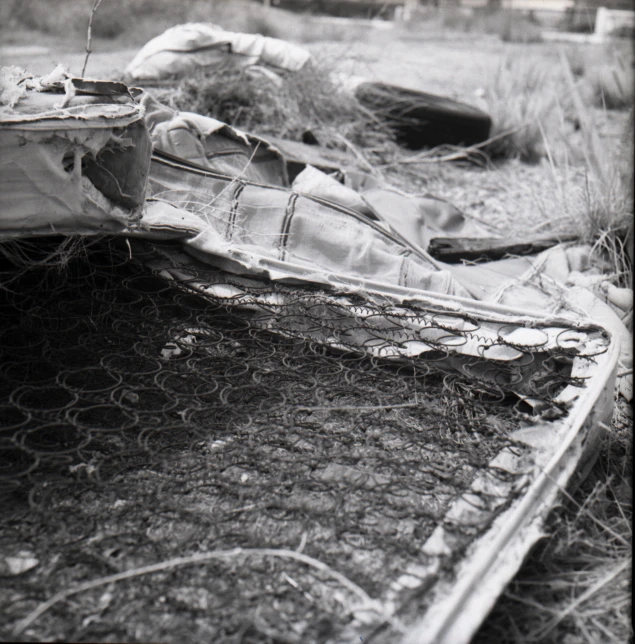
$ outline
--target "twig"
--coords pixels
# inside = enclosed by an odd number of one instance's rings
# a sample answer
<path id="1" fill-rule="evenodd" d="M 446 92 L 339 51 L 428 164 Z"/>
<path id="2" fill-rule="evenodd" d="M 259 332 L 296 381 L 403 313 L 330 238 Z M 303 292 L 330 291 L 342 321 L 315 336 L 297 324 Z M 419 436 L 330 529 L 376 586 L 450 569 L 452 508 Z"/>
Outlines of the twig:
<path id="1" fill-rule="evenodd" d="M 91 51 L 92 31 L 92 25 L 94 16 L 102 1 L 103 0 L 94 0 L 89 19 L 87 31 L 86 54 L 81 74 L 81 77 L 84 77 L 85 72 Z"/>
<path id="2" fill-rule="evenodd" d="M 411 157 L 401 158 L 397 161 L 391 162 L 378 167 L 384 168 L 396 165 L 426 163 L 439 163 L 464 159 L 470 159 L 469 155 L 478 153 L 488 158 L 487 154 L 484 150 L 487 146 L 496 141 L 511 135 L 529 125 L 529 121 L 499 133 L 477 144 L 458 149 L 454 152 L 439 156 L 435 151 L 439 148 L 434 148 L 430 150 Z"/>
<path id="3" fill-rule="evenodd" d="M 554 223 L 570 219 L 570 215 L 564 215 L 559 217 L 555 217 L 549 220 L 540 223 L 534 226 L 526 228 L 529 232 L 536 233 L 546 228 L 553 226 Z"/>
<path id="4" fill-rule="evenodd" d="M 538 120 L 538 126 L 544 143 L 549 165 L 554 182 L 559 194 L 560 203 L 563 207 L 566 202 L 562 183 L 558 178 L 556 170 L 556 166 L 549 142 L 541 123 Z"/>
<path id="5" fill-rule="evenodd" d="M 251 555 L 270 556 L 296 560 L 323 572 L 336 580 L 361 600 L 365 608 L 372 607 L 380 613 L 384 613 L 380 603 L 372 599 L 363 589 L 343 575 L 320 561 L 296 551 L 281 549 L 253 548 L 237 548 L 230 550 L 220 550 L 207 553 L 200 553 L 186 557 L 181 557 L 103 577 L 59 592 L 49 599 L 41 604 L 16 625 L 12 635 L 16 637 L 21 634 L 38 618 L 56 604 L 74 595 L 99 587 L 113 583 L 184 566 L 220 559 L 229 559 L 243 555 L 247 556 Z"/>
<path id="6" fill-rule="evenodd" d="M 377 175 L 377 170 L 349 140 L 340 133 L 335 133 L 335 137 L 341 141 L 354 155 L 363 166 L 373 175 Z"/>
<path id="7" fill-rule="evenodd" d="M 395 404 L 359 406 L 344 406 L 332 407 L 324 406 L 302 407 L 298 407 L 294 408 L 294 411 L 348 411 L 371 410 L 382 410 L 398 408 L 413 408 L 421 406 L 419 402 L 413 403 L 405 403 Z"/>

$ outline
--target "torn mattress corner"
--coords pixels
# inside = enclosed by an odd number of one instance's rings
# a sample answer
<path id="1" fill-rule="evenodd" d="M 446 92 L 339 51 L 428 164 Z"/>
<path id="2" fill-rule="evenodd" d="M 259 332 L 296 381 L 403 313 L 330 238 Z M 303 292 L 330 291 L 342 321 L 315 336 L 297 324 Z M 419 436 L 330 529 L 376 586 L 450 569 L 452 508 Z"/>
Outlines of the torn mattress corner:
<path id="1" fill-rule="evenodd" d="M 138 225 L 144 207 L 152 147 L 144 117 L 144 108 L 136 103 L 124 84 L 113 82 L 76 79 L 59 70 L 47 77 L 35 78 L 16 68 L 3 68 L 0 113 L 0 235 L 16 236 L 64 233 L 116 233 Z"/>
<path id="2" fill-rule="evenodd" d="M 159 102 L 149 93 L 143 91 L 136 99 L 145 112 L 145 118 L 154 149 L 185 160 L 202 168 L 230 176 L 276 186 L 289 186 L 289 180 L 286 161 L 282 153 L 273 145 L 257 136 L 243 132 L 229 125 L 210 117 L 195 113 L 177 111 Z"/>

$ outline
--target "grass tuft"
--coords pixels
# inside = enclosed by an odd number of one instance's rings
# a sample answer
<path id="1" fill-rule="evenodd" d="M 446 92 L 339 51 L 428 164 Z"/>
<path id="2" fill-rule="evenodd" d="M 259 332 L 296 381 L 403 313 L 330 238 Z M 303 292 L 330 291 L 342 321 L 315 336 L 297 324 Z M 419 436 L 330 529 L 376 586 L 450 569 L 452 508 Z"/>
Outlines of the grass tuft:
<path id="1" fill-rule="evenodd" d="M 583 237 L 592 244 L 596 255 L 610 264 L 612 273 L 617 276 L 616 285 L 632 289 L 633 253 L 633 231 L 634 227 L 633 210 L 633 168 L 631 158 L 634 140 L 633 133 L 633 109 L 630 116 L 623 132 L 621 147 L 610 159 L 603 178 L 592 177 L 587 180 L 584 192 L 581 226 Z"/>
<path id="2" fill-rule="evenodd" d="M 378 126 L 370 127 L 372 118 L 348 91 L 330 76 L 333 68 L 329 61 L 314 58 L 303 67 L 301 74 L 287 74 L 274 79 L 255 68 L 222 70 L 181 80 L 174 89 L 155 91 L 157 98 L 177 110 L 198 112 L 255 134 L 275 136 L 301 142 L 310 136 L 327 148 L 346 149 L 348 142 L 356 147 L 372 150 L 392 146 L 393 136 L 387 129 Z"/>
<path id="3" fill-rule="evenodd" d="M 623 110 L 628 109 L 632 106 L 634 101 L 633 80 L 632 75 L 627 71 L 626 66 L 617 61 L 613 62 L 605 60 L 591 67 L 587 74 L 587 80 L 591 94 L 591 104 L 595 106 L 610 110 Z"/>
<path id="4" fill-rule="evenodd" d="M 582 217 L 578 219 L 580 232 L 586 241 L 591 244 L 598 259 L 607 261 L 617 276 L 617 285 L 632 288 L 633 250 L 633 174 L 632 153 L 634 141 L 634 115 L 632 109 L 615 148 L 610 150 L 601 142 L 593 111 L 583 99 L 583 94 L 578 89 L 566 56 L 562 53 L 561 61 L 564 78 L 569 86 L 573 103 L 580 125 L 586 170 L 586 180 L 581 211 Z"/>
<path id="5" fill-rule="evenodd" d="M 574 77 L 579 80 L 586 103 L 590 106 L 611 110 L 628 110 L 634 104 L 634 82 L 632 72 L 633 51 L 631 47 L 626 44 L 616 41 L 602 46 L 593 46 L 593 50 L 585 46 L 575 45 L 563 49 L 569 67 Z"/>
<path id="6" fill-rule="evenodd" d="M 519 158 L 524 161 L 532 163 L 540 160 L 545 154 L 543 132 L 552 128 L 557 104 L 557 92 L 553 73 L 547 66 L 538 64 L 532 56 L 518 55 L 505 58 L 490 80 L 485 96 L 493 125 L 491 137 L 496 139 L 484 150 L 494 159 Z"/>
<path id="7" fill-rule="evenodd" d="M 89 247 L 99 242 L 99 237 L 76 236 L 60 236 L 42 237 L 31 239 L 7 240 L 0 243 L 0 265 L 7 264 L 16 269 L 9 280 L 0 283 L 0 290 L 11 290 L 14 283 L 18 281 L 23 274 L 35 268 L 46 268 L 52 280 L 60 280 L 66 275 L 72 263 L 76 258 L 86 256 Z"/>

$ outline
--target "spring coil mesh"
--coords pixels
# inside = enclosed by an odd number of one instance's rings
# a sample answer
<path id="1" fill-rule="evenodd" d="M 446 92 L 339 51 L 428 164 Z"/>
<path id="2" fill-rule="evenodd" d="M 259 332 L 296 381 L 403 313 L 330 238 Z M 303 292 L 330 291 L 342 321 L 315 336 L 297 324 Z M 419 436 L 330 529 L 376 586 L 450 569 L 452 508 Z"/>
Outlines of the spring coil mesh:
<path id="1" fill-rule="evenodd" d="M 0 422 L 2 527 L 0 552 L 30 552 L 38 562 L 31 570 L 11 577 L 0 593 L 4 637 L 30 611 L 60 590 L 110 574 L 191 554 L 242 549 L 199 565 L 180 566 L 80 593 L 51 607 L 20 636 L 27 640 L 201 642 L 339 642 L 352 635 L 346 629 L 360 598 L 328 571 L 285 556 L 251 550 L 298 551 L 338 572 L 376 599 L 409 564 L 422 562 L 421 548 L 453 502 L 484 470 L 501 479 L 509 475 L 487 465 L 505 447 L 522 450 L 507 437 L 525 418 L 517 388 L 548 403 L 571 379 L 571 350 L 525 349 L 523 360 L 497 367 L 506 377 L 479 381 L 451 368 L 452 345 L 442 341 L 422 356 L 389 358 L 390 348 L 403 347 L 410 319 L 426 312 L 382 305 L 351 296 L 342 299 L 319 290 L 238 277 L 213 269 L 197 272 L 195 280 L 216 286 L 201 297 L 187 281 L 177 284 L 149 271 L 140 255 L 110 241 L 74 242 L 54 240 L 5 244 L 0 284 Z M 484 524 L 445 526 L 465 538 L 455 555 L 487 529 L 496 512 Z M 375 613 L 355 642 L 384 620 Z M 446 315 L 437 317 L 441 339 L 449 334 Z M 530 366 L 536 370 L 531 379 L 515 378 Z M 478 323 L 470 321 L 468 334 L 478 338 Z M 462 358 L 464 363 L 483 364 L 486 358 Z"/>

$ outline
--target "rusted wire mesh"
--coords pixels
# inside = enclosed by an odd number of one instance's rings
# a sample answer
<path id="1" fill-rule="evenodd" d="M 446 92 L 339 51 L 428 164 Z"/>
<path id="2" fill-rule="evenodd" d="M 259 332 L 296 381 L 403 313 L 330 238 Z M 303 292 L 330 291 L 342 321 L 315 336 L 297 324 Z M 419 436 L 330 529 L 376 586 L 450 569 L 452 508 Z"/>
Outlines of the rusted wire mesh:
<path id="1" fill-rule="evenodd" d="M 176 283 L 146 266 L 162 249 L 146 245 L 145 253 L 108 241 L 62 243 L 56 239 L 4 244 L 0 281 L 0 382 L 2 526 L 0 551 L 18 560 L 29 556 L 33 563 L 24 572 L 9 572 L 0 594 L 5 636 L 41 602 L 85 582 L 190 555 L 209 556 L 205 561 L 176 564 L 64 597 L 40 615 L 19 636 L 25 640 L 200 642 L 337 642 L 346 637 L 367 637 L 386 620 L 379 606 L 368 606 L 365 630 L 357 635 L 346 630 L 368 598 L 380 599 L 392 581 L 412 563 L 421 563 L 421 548 L 453 502 L 485 471 L 500 479 L 510 475 L 487 465 L 505 445 L 520 450 L 508 437 L 527 417 L 526 396 L 542 401 L 552 418 L 565 411 L 552 398 L 570 382 L 571 349 L 523 347 L 520 359 L 497 364 L 486 356 L 459 356 L 455 347 L 479 336 L 479 322 L 461 315 L 410 307 L 232 275 L 213 269 L 184 272 Z M 481 524 L 445 526 L 465 537 L 456 553 L 480 535 L 511 497 Z M 427 329 L 426 351 L 407 350 L 421 345 L 421 324 Z"/>

